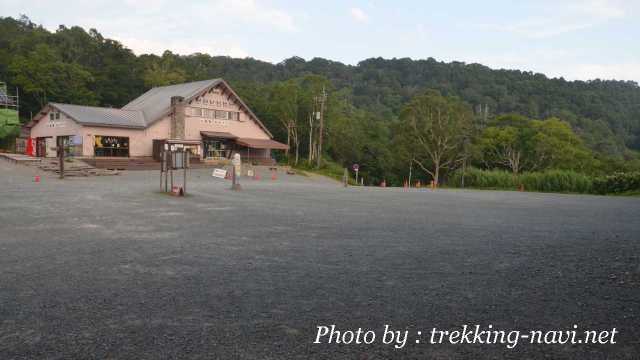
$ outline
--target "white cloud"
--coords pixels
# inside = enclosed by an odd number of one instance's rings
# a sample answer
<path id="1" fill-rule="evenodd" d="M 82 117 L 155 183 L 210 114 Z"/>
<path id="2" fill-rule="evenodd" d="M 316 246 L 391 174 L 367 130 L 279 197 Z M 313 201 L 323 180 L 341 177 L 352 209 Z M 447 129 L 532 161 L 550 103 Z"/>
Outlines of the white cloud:
<path id="1" fill-rule="evenodd" d="M 544 16 L 533 16 L 513 23 L 500 25 L 486 25 L 483 27 L 495 30 L 507 32 L 526 37 L 535 39 L 546 38 L 593 27 L 615 19 L 624 18 L 627 14 L 623 5 L 620 1 L 608 0 L 601 0 L 575 1 L 575 0 L 567 3 L 548 3 L 542 4 L 546 11 L 552 11 Z"/>
<path id="2" fill-rule="evenodd" d="M 569 50 L 557 49 L 539 49 L 530 51 L 512 51 L 482 56 L 460 55 L 450 60 L 461 60 L 469 63 L 476 62 L 497 69 L 509 69 L 542 73 L 549 77 L 562 77 L 568 80 L 592 80 L 596 79 L 611 80 L 628 80 L 640 82 L 640 62 L 624 62 L 604 64 L 592 63 L 580 63 L 581 56 Z"/>
<path id="3" fill-rule="evenodd" d="M 225 0 L 214 3 L 216 18 L 225 16 L 239 19 L 249 23 L 255 23 L 269 26 L 284 31 L 296 31 L 297 29 L 293 18 L 290 14 L 283 10 L 264 6 L 259 4 L 254 0 Z"/>
<path id="4" fill-rule="evenodd" d="M 353 19 L 357 21 L 358 22 L 365 23 L 369 21 L 369 16 L 360 8 L 355 7 L 350 9 L 350 13 Z"/>
<path id="5" fill-rule="evenodd" d="M 233 43 L 225 42 L 206 42 L 189 40 L 159 41 L 147 39 L 143 39 L 132 37 L 113 37 L 137 54 L 152 54 L 161 55 L 165 50 L 169 50 L 176 54 L 187 55 L 195 53 L 201 53 L 213 55 L 220 55 L 229 56 L 237 58 L 245 58 L 249 56 L 248 52 Z"/>
<path id="6" fill-rule="evenodd" d="M 606 64 L 581 64 L 573 66 L 566 70 L 569 77 L 582 80 L 599 79 L 633 80 L 640 83 L 640 62 L 630 62 L 628 63 Z"/>
<path id="7" fill-rule="evenodd" d="M 623 17 L 626 15 L 626 11 L 623 8 L 622 3 L 609 0 L 592 0 L 588 1 L 582 1 L 578 3 L 573 3 L 569 5 L 574 11 L 583 13 L 600 18 L 608 18 L 606 19 Z"/>

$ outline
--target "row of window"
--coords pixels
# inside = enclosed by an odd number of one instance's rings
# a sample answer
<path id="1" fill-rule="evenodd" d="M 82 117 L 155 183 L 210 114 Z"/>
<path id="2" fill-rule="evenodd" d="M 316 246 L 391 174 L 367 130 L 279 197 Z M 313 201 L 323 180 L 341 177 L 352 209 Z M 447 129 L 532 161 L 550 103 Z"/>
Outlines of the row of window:
<path id="1" fill-rule="evenodd" d="M 223 107 L 230 107 L 235 105 L 236 104 L 230 101 L 224 101 L 211 99 L 201 98 L 197 98 L 193 101 L 197 104 L 214 105 L 214 106 Z"/>
<path id="2" fill-rule="evenodd" d="M 49 114 L 50 121 L 51 120 L 56 120 L 60 119 L 60 112 L 58 111 L 51 111 Z"/>
<path id="3" fill-rule="evenodd" d="M 193 116 L 208 118 L 214 119 L 229 120 L 239 120 L 240 113 L 239 112 L 219 110 L 206 109 L 198 108 L 190 108 L 190 115 Z"/>

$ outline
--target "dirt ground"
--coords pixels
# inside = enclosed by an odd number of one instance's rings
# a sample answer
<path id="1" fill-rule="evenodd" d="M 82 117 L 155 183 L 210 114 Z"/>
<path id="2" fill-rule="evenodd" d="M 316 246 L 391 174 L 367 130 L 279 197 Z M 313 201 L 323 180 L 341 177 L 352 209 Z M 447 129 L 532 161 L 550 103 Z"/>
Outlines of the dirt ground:
<path id="1" fill-rule="evenodd" d="M 126 172 L 119 176 L 61 179 L 25 166 L 0 161 L 0 359 L 377 359 L 402 358 L 413 359 L 636 359 L 640 358 L 640 198 L 630 198 L 487 191 L 344 188 L 332 180 L 279 173 L 275 181 L 263 170 L 261 180 L 242 179 L 243 192 L 229 191 L 230 182 L 210 177 L 210 169 L 193 170 L 188 180 L 188 197 L 180 198 L 160 194 L 157 171 Z M 451 330 L 467 323 L 509 330 L 566 330 L 577 324 L 580 330 L 618 330 L 616 345 L 535 345 L 523 343 L 511 350 L 502 345 L 433 345 L 417 335 L 434 327 Z M 370 345 L 314 344 L 317 326 L 333 324 L 339 329 L 372 329 L 380 333 L 385 324 L 409 332 L 407 345 L 398 350 L 377 341 Z M 37 173 L 43 177 L 39 183 L 32 181 Z"/>

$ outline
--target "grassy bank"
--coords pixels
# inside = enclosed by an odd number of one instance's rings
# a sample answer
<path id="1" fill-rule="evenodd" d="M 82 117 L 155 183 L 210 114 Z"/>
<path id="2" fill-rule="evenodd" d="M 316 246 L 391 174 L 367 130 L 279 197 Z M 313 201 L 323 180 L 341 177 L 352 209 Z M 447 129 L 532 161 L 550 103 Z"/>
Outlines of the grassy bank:
<path id="1" fill-rule="evenodd" d="M 299 171 L 323 175 L 341 182 L 343 181 L 344 171 L 344 167 L 339 164 L 333 162 L 327 161 L 323 161 L 322 166 L 318 169 L 313 165 L 311 165 L 305 162 L 296 166 L 291 167 Z M 355 185 L 355 179 L 350 177 L 354 175 L 350 172 L 349 184 Z"/>

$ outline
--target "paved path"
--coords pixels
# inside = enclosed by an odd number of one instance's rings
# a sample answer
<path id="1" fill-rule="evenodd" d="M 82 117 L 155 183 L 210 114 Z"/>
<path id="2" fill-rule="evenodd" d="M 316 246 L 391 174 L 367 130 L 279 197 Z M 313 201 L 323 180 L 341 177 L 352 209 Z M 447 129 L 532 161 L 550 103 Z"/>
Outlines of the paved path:
<path id="1" fill-rule="evenodd" d="M 0 152 L 0 159 L 3 160 L 7 160 L 14 163 L 38 163 L 42 160 L 39 158 L 33 157 L 26 155 L 22 154 L 4 153 Z"/>
<path id="2" fill-rule="evenodd" d="M 190 197 L 176 198 L 157 193 L 157 172 L 126 172 L 120 176 L 59 180 L 44 173 L 40 184 L 32 181 L 37 170 L 0 161 L 0 359 L 178 359 L 308 359 L 385 359 L 390 358 L 445 359 L 513 358 L 638 359 L 640 342 L 640 199 L 632 198 L 479 191 L 428 191 L 370 188 L 342 188 L 332 181 L 282 175 L 277 181 L 243 179 L 244 192 L 228 191 L 229 182 L 211 178 L 209 170 L 193 171 L 189 183 Z M 520 345 L 512 351 L 502 346 L 455 346 L 415 344 L 416 332 L 433 327 L 451 328 L 464 324 L 483 324 L 508 329 L 567 329 L 575 323 L 582 329 L 619 329 L 618 344 L 596 346 Z M 401 351 L 382 345 L 329 346 L 312 344 L 317 325 L 335 324 L 340 328 L 369 328 L 380 331 L 384 324 L 411 331 L 409 342 Z"/>

